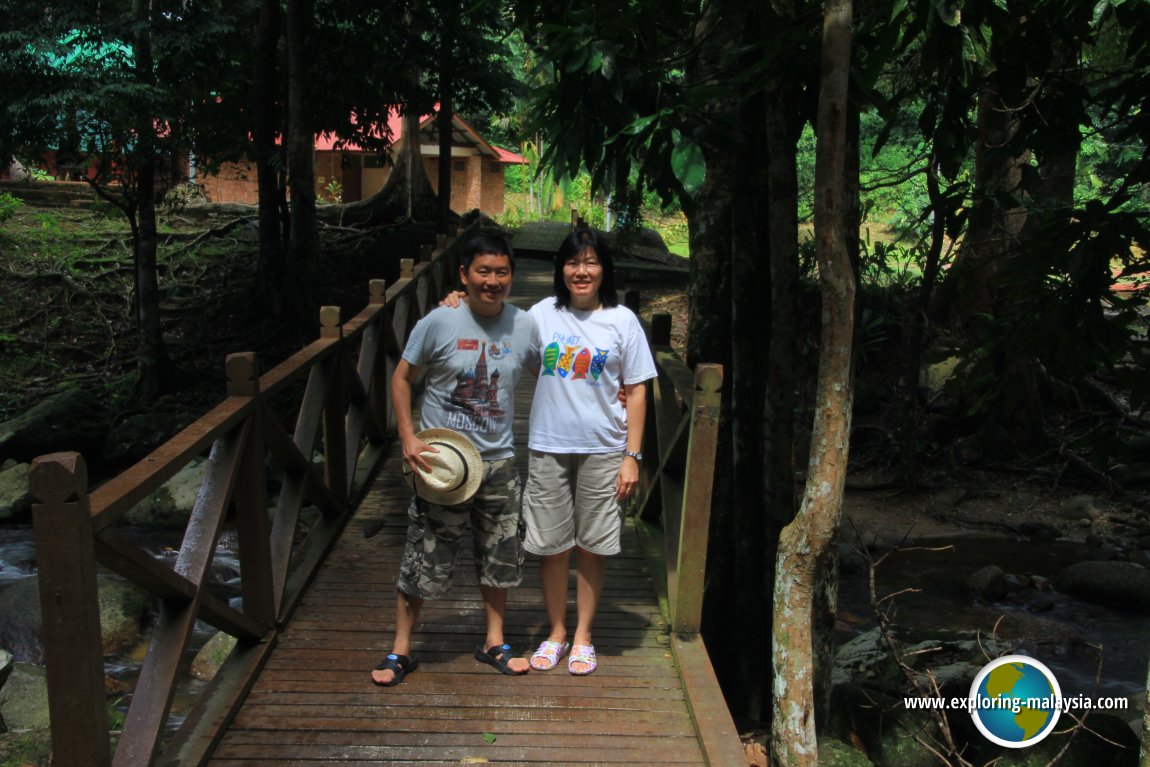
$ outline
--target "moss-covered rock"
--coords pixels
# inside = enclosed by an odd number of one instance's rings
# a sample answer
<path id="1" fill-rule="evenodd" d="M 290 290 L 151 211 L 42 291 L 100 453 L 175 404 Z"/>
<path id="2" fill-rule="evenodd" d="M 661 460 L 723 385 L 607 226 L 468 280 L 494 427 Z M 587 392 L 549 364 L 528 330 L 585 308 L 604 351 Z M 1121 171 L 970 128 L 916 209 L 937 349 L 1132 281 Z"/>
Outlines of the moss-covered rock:
<path id="1" fill-rule="evenodd" d="M 198 679 L 209 681 L 213 678 L 225 661 L 237 642 L 236 638 L 224 632 L 217 632 L 201 649 L 196 655 L 191 666 L 191 675 Z"/>

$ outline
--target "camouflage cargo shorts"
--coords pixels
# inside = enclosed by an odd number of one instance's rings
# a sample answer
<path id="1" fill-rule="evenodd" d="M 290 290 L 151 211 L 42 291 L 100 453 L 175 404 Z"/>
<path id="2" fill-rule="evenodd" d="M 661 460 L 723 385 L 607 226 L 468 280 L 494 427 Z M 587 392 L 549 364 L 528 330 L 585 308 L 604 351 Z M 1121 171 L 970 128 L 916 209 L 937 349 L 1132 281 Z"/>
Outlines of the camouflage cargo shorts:
<path id="1" fill-rule="evenodd" d="M 476 495 L 466 503 L 455 506 L 440 506 L 415 497 L 410 504 L 406 546 L 396 587 L 404 593 L 426 599 L 435 599 L 446 595 L 451 587 L 459 546 L 467 526 L 471 526 L 473 555 L 479 584 L 500 588 L 516 587 L 522 579 L 524 556 L 522 545 L 523 531 L 520 506 L 521 484 L 515 461 L 511 459 L 484 461 L 484 478 Z"/>

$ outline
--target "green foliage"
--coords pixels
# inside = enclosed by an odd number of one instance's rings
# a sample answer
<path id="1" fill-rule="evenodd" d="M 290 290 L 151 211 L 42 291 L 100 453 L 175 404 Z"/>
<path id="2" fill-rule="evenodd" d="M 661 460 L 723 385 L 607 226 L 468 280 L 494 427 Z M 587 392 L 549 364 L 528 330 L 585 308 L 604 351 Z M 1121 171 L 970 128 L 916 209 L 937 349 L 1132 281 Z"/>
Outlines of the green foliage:
<path id="1" fill-rule="evenodd" d="M 530 100 L 528 126 L 549 138 L 545 147 L 539 147 L 541 160 L 559 177 L 574 178 L 581 170 L 589 171 L 593 189 L 619 194 L 635 173 L 644 188 L 655 191 L 663 202 L 689 203 L 705 176 L 705 166 L 697 132 L 700 128 L 696 105 L 684 92 L 685 57 L 691 48 L 690 33 L 699 8 L 688 3 L 667 2 L 655 8 L 641 4 L 623 4 L 607 15 L 592 7 L 573 7 L 568 4 L 542 0 L 523 14 L 526 38 L 541 40 L 533 66 L 539 76 Z"/>
<path id="2" fill-rule="evenodd" d="M 521 165 L 510 165 L 505 167 L 505 175 L 504 179 L 505 187 L 505 191 L 515 193 L 525 193 L 530 182 L 527 166 Z"/>
<path id="3" fill-rule="evenodd" d="M 23 201 L 6 192 L 0 192 L 0 225 L 11 219 L 24 205 Z"/>
<path id="4" fill-rule="evenodd" d="M 917 247 L 908 248 L 895 244 L 878 241 L 873 242 L 867 237 L 860 242 L 860 278 L 863 283 L 883 287 L 893 287 L 901 289 L 909 289 L 915 287 L 921 282 L 923 255 Z"/>
<path id="5" fill-rule="evenodd" d="M 327 184 L 324 189 L 326 201 L 334 204 L 338 204 L 342 203 L 343 185 L 338 179 L 333 178 Z"/>

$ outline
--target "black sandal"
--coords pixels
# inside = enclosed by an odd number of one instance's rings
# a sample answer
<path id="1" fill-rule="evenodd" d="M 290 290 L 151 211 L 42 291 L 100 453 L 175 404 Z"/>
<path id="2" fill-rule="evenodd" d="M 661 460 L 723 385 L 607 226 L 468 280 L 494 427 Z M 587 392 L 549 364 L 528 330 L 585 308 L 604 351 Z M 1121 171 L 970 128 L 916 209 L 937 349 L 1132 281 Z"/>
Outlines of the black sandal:
<path id="1" fill-rule="evenodd" d="M 388 687 L 397 685 L 403 681 L 407 674 L 415 670 L 418 666 L 418 659 L 413 655 L 410 659 L 408 656 L 389 653 L 377 666 L 375 670 L 391 670 L 394 674 L 392 680 L 387 682 L 381 682 L 372 677 L 372 682 L 378 686 Z"/>
<path id="2" fill-rule="evenodd" d="M 511 669 L 508 664 L 512 656 L 511 647 L 508 643 L 491 647 L 485 652 L 481 646 L 477 646 L 474 653 L 476 659 L 493 667 L 507 675 L 525 675 L 529 669 L 518 671 Z"/>

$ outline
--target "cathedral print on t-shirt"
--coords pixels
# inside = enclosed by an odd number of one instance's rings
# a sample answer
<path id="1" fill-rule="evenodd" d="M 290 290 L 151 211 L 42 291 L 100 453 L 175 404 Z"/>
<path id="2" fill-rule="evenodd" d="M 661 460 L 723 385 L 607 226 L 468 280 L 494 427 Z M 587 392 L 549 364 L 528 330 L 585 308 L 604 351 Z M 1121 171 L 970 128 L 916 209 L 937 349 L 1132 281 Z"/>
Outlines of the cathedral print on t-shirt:
<path id="1" fill-rule="evenodd" d="M 477 339 L 458 339 L 457 351 L 478 351 L 480 356 L 471 370 L 463 369 L 457 376 L 456 384 L 449 398 L 449 404 L 465 412 L 452 414 L 450 428 L 466 428 L 470 430 L 491 431 L 490 419 L 505 415 L 506 411 L 499 405 L 500 372 L 496 369 L 488 373 L 488 355 L 495 361 L 511 354 L 509 343 L 488 342 Z M 470 416 L 465 423 L 459 423 L 459 417 Z"/>

